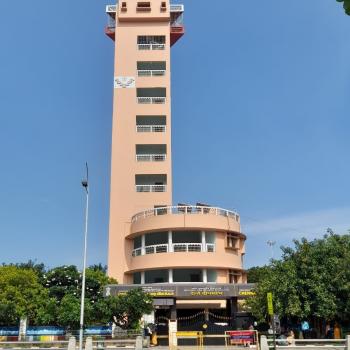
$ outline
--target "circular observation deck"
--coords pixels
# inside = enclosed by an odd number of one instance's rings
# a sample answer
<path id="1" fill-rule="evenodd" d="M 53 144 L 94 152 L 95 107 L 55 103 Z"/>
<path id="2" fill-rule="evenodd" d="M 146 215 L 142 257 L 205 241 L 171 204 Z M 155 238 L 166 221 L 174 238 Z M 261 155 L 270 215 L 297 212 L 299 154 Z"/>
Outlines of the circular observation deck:
<path id="1" fill-rule="evenodd" d="M 145 232 L 168 230 L 199 229 L 199 230 L 224 231 L 230 231 L 238 233 L 240 232 L 240 218 L 237 212 L 224 209 L 218 207 L 179 205 L 177 206 L 170 206 L 155 208 L 140 212 L 134 215 L 131 220 L 130 234 L 126 238 L 131 238 Z"/>

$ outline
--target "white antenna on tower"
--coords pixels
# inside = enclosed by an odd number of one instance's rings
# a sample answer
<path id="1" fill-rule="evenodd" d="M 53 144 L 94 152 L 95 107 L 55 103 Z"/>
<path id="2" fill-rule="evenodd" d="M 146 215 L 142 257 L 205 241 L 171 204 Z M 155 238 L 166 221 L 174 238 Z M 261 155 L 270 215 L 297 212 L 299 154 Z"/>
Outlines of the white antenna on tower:
<path id="1" fill-rule="evenodd" d="M 274 258 L 274 246 L 276 243 L 276 241 L 268 240 L 267 243 L 270 247 L 271 251 L 271 260 L 275 259 Z"/>

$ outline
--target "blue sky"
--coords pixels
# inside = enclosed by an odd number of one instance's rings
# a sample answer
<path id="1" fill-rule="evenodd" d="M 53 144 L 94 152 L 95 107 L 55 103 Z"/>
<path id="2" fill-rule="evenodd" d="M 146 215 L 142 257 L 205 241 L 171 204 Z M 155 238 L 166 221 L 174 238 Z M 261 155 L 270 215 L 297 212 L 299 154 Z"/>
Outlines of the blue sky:
<path id="1" fill-rule="evenodd" d="M 172 49 L 173 162 L 174 180 L 174 203 L 200 201 L 240 211 L 243 231 L 248 235 L 245 267 L 267 263 L 270 255 L 266 240 L 276 240 L 275 257 L 279 254 L 278 247 L 302 236 L 310 238 L 321 237 L 329 226 L 339 233 L 345 233 L 350 227 L 349 95 L 350 89 L 350 19 L 335 0 L 296 0 L 286 3 L 279 0 L 236 0 L 223 0 L 214 6 L 212 1 L 184 0 L 186 34 Z M 81 264 L 84 216 L 84 193 L 79 182 L 84 174 L 84 161 L 89 161 L 91 176 L 91 201 L 88 263 L 107 262 L 107 247 L 112 98 L 113 88 L 113 42 L 104 35 L 106 0 L 44 1 L 0 0 L 0 214 L 0 262 L 16 262 L 35 259 L 48 265 Z"/>

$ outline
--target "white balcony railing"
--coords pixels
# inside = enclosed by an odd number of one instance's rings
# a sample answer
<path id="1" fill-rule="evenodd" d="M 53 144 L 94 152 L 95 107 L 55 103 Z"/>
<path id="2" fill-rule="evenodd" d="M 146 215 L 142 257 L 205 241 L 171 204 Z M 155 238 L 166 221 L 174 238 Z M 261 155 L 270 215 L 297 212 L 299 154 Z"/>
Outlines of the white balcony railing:
<path id="1" fill-rule="evenodd" d="M 164 76 L 165 74 L 165 70 L 138 70 L 137 72 L 139 77 L 159 76 Z"/>
<path id="2" fill-rule="evenodd" d="M 229 218 L 239 222 L 240 218 L 238 213 L 224 209 L 216 207 L 202 206 L 164 206 L 166 207 L 161 207 L 147 210 L 136 214 L 132 217 L 132 222 L 149 217 L 153 216 L 162 215 L 210 215 L 221 216 Z"/>
<path id="3" fill-rule="evenodd" d="M 215 252 L 215 244 L 211 243 L 206 243 L 206 251 L 209 252 Z"/>
<path id="4" fill-rule="evenodd" d="M 138 50 L 164 50 L 165 48 L 165 44 L 161 43 L 146 43 L 144 44 L 138 44 Z"/>
<path id="5" fill-rule="evenodd" d="M 169 252 L 168 251 L 168 244 L 157 244 L 159 245 L 154 245 L 146 246 L 145 249 L 145 254 L 163 253 Z"/>
<path id="6" fill-rule="evenodd" d="M 166 159 L 166 154 L 137 154 L 136 157 L 136 161 L 141 162 L 162 161 L 165 161 Z"/>
<path id="7" fill-rule="evenodd" d="M 162 244 L 145 246 L 143 253 L 141 247 L 137 248 L 132 251 L 132 256 L 134 257 L 144 255 L 160 253 L 177 252 L 215 252 L 215 244 L 209 243 L 205 244 L 206 250 L 203 250 L 203 245 L 200 243 L 173 243 L 172 245 L 166 244 Z M 169 246 L 173 247 L 170 251 Z"/>
<path id="8" fill-rule="evenodd" d="M 132 255 L 133 257 L 142 255 L 142 248 L 136 248 L 138 249 L 134 249 L 132 252 Z"/>
<path id="9" fill-rule="evenodd" d="M 202 244 L 200 243 L 177 243 L 173 244 L 173 251 L 176 252 L 201 252 L 202 250 Z"/>
<path id="10" fill-rule="evenodd" d="M 137 102 L 140 104 L 164 104 L 166 101 L 166 97 L 137 97 Z"/>
<path id="11" fill-rule="evenodd" d="M 164 125 L 137 125 L 136 127 L 136 131 L 139 132 L 165 132 L 166 130 L 166 126 Z"/>
<path id="12" fill-rule="evenodd" d="M 136 192 L 166 192 L 166 185 L 136 185 Z"/>

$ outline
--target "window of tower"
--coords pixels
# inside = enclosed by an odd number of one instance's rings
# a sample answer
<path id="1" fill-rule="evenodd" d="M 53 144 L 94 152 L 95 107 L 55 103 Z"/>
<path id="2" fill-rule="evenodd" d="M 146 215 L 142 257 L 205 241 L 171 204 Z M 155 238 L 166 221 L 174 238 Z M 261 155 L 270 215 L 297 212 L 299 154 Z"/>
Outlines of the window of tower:
<path id="1" fill-rule="evenodd" d="M 227 233 L 226 238 L 226 248 L 232 249 L 236 250 L 239 249 L 239 237 L 237 237 L 237 235 L 233 233 Z"/>
<path id="2" fill-rule="evenodd" d="M 139 132 L 165 132 L 166 130 L 166 116 L 136 116 L 136 131 Z"/>
<path id="3" fill-rule="evenodd" d="M 137 64 L 137 70 L 138 76 L 163 76 L 165 75 L 166 67 L 166 62 L 164 61 L 138 61 Z"/>
<path id="4" fill-rule="evenodd" d="M 140 104 L 164 104 L 166 101 L 166 88 L 160 87 L 157 87 L 153 88 L 137 88 L 137 102 Z"/>
<path id="5" fill-rule="evenodd" d="M 165 48 L 165 43 L 166 41 L 165 36 L 151 36 L 141 35 L 137 37 L 138 50 L 164 50 Z"/>
<path id="6" fill-rule="evenodd" d="M 165 270 L 153 270 L 145 271 L 145 283 L 167 283 L 168 281 L 168 270 L 164 269 Z"/>
<path id="7" fill-rule="evenodd" d="M 137 11 L 151 11 L 151 4 L 150 2 L 146 2 L 142 1 L 144 2 L 137 2 L 137 8 L 136 6 Z"/>
<path id="8" fill-rule="evenodd" d="M 203 282 L 203 273 L 201 269 L 174 269 L 173 272 L 173 282 Z"/>
<path id="9" fill-rule="evenodd" d="M 133 274 L 133 284 L 141 284 L 141 272 L 137 272 Z"/>
<path id="10" fill-rule="evenodd" d="M 229 282 L 230 284 L 234 284 L 239 283 L 239 279 L 241 275 L 242 274 L 238 271 L 233 270 L 229 270 Z"/>
<path id="11" fill-rule="evenodd" d="M 136 191 L 139 192 L 166 192 L 167 179 L 167 175 L 165 174 L 138 174 L 136 175 L 135 176 L 135 181 Z"/>
<path id="12" fill-rule="evenodd" d="M 137 144 L 136 147 L 136 161 L 141 162 L 154 162 L 165 161 L 166 159 L 167 153 L 166 148 L 166 144 Z"/>

